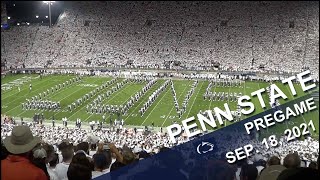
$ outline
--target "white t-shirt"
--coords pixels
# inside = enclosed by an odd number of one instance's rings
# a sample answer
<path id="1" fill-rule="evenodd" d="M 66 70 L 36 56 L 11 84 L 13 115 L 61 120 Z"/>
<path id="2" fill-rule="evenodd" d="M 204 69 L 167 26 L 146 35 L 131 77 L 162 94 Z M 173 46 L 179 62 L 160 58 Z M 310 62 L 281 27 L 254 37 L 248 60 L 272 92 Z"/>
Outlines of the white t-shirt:
<path id="1" fill-rule="evenodd" d="M 62 180 L 67 180 L 68 178 L 67 179 L 67 174 L 68 168 L 70 163 L 67 163 L 63 162 L 58 164 L 57 163 L 55 170 L 57 174 L 59 179 Z"/>
<path id="2" fill-rule="evenodd" d="M 92 179 L 93 179 L 102 175 L 106 174 L 110 172 L 110 169 L 109 168 L 102 171 L 103 172 L 99 171 L 92 171 Z"/>
<path id="3" fill-rule="evenodd" d="M 50 180 L 59 180 L 57 173 L 47 165 L 47 170 L 50 177 Z"/>

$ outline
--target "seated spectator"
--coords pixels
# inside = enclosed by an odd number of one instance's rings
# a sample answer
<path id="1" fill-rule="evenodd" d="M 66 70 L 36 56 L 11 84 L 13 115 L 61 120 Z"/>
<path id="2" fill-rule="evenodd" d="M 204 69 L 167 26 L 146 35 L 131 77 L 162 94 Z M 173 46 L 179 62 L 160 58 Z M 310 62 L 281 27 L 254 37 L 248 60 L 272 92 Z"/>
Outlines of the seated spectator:
<path id="1" fill-rule="evenodd" d="M 92 165 L 89 160 L 85 154 L 86 153 L 78 153 L 74 155 L 70 164 L 67 170 L 67 174 L 68 180 L 77 180 L 81 179 L 82 180 L 91 180 L 92 178 Z"/>
<path id="2" fill-rule="evenodd" d="M 40 137 L 34 137 L 28 126 L 15 126 L 12 131 L 12 136 L 7 136 L 4 141 L 4 145 L 11 154 L 5 159 L 1 161 L 1 179 L 7 180 L 16 179 L 39 180 L 47 180 L 48 178 L 42 170 L 31 163 L 30 158 L 32 155 L 32 150 L 40 141 Z"/>

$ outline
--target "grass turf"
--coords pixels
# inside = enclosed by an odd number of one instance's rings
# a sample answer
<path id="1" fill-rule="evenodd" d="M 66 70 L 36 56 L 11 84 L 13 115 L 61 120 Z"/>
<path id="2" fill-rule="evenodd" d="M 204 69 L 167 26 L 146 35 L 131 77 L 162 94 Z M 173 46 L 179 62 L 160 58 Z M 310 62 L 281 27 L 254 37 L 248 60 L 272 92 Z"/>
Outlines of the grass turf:
<path id="1" fill-rule="evenodd" d="M 67 111 L 67 106 L 79 98 L 112 79 L 111 77 L 101 77 L 85 76 L 80 83 L 76 83 L 50 94 L 45 98 L 52 101 L 60 101 L 62 109 L 58 112 L 37 110 L 22 110 L 21 103 L 42 92 L 68 80 L 75 77 L 74 75 L 54 75 L 44 76 L 42 79 L 37 75 L 18 74 L 20 75 L 9 75 L 1 79 L 1 85 L 13 85 L 11 90 L 1 90 L 1 113 L 11 116 L 16 117 L 32 118 L 35 113 L 44 113 L 45 119 L 52 119 L 53 115 L 55 119 L 60 120 L 65 117 L 74 122 L 78 117 L 83 121 L 98 121 L 102 120 L 102 114 L 90 114 L 86 112 L 86 105 L 95 99 L 97 95 L 105 92 L 111 89 L 114 84 L 108 86 L 93 97 L 88 100 L 71 112 Z M 174 105 L 174 101 L 170 85 L 160 94 L 154 103 L 150 106 L 142 117 L 138 111 L 143 105 L 151 94 L 166 81 L 163 79 L 158 79 L 156 83 L 129 109 L 128 113 L 120 118 L 124 119 L 126 125 L 148 126 L 153 123 L 158 127 L 165 127 L 172 124 L 174 120 L 178 122 L 195 115 L 201 110 L 203 111 L 217 107 L 224 109 L 223 104 L 228 103 L 231 110 L 235 112 L 237 103 L 224 101 L 212 101 L 204 100 L 203 96 L 209 83 L 208 81 L 199 81 L 188 103 L 186 111 L 180 120 Z M 103 104 L 116 105 L 121 105 L 128 101 L 130 97 L 142 89 L 146 82 L 138 83 L 130 82 L 118 91 L 114 93 L 102 102 Z M 319 118 L 318 109 L 302 116 L 298 116 L 283 124 L 267 130 L 264 134 L 282 134 L 285 129 L 307 122 L 311 119 L 313 120 L 317 131 L 312 135 L 318 137 Z M 258 81 L 247 81 L 239 87 L 212 87 L 211 91 L 232 93 L 236 92 L 248 95 L 252 92 L 261 88 L 267 87 L 269 83 Z M 191 88 L 193 80 L 173 80 L 177 96 L 178 102 L 180 107 L 187 93 Z M 302 96 L 307 95 L 302 90 L 299 84 L 294 84 L 297 92 L 298 96 L 292 97 L 289 87 L 277 82 L 278 87 L 288 96 L 288 100 L 280 100 L 280 105 Z M 256 107 L 254 115 L 264 111 L 263 107 L 262 109 L 256 96 L 252 100 Z M 17 86 L 11 83 L 27 77 L 31 77 L 31 80 L 20 85 L 20 93 Z M 106 113 L 106 123 L 109 123 L 109 119 L 116 119 L 117 115 Z M 267 108 L 271 108 L 268 102 L 268 94 L 263 94 Z M 117 79 L 115 83 L 120 82 L 124 79 Z M 29 90 L 29 84 L 32 84 L 32 91 Z M 227 121 L 226 125 L 232 123 Z M 244 115 L 242 119 L 247 118 Z M 316 103 L 318 108 L 319 102 Z"/>

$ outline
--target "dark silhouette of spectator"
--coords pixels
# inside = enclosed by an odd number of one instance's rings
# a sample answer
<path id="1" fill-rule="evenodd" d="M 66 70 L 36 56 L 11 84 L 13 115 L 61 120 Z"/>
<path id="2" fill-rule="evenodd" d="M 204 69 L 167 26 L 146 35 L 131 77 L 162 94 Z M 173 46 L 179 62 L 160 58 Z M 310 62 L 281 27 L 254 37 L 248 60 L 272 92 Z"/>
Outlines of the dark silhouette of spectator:
<path id="1" fill-rule="evenodd" d="M 76 151 L 82 150 L 87 154 L 85 155 L 89 155 L 89 143 L 87 142 L 83 142 L 79 143 L 76 147 Z"/>
<path id="2" fill-rule="evenodd" d="M 292 154 L 288 154 L 284 159 L 283 165 L 287 168 L 296 168 L 300 167 L 301 163 L 301 160 L 298 154 L 294 153 Z"/>
<path id="3" fill-rule="evenodd" d="M 313 169 L 317 169 L 317 163 L 315 162 L 311 162 L 308 167 Z"/>
<path id="4" fill-rule="evenodd" d="M 77 180 L 81 179 L 82 180 L 91 180 L 92 176 L 92 165 L 87 157 L 84 153 L 78 153 L 74 155 L 68 169 L 67 174 L 68 180 Z"/>
<path id="5" fill-rule="evenodd" d="M 320 177 L 319 178 L 319 173 L 317 170 L 309 168 L 302 168 L 298 167 L 300 168 L 290 168 L 283 171 L 281 173 L 278 177 L 277 180 L 312 180 L 318 180 Z"/>
<path id="6" fill-rule="evenodd" d="M 2 160 L 6 159 L 9 154 L 9 153 L 3 144 L 1 142 L 1 160 Z"/>
<path id="7" fill-rule="evenodd" d="M 242 166 L 240 174 L 240 180 L 256 180 L 258 175 L 258 171 L 256 167 L 254 165 L 250 164 Z"/>
<path id="8" fill-rule="evenodd" d="M 54 153 L 54 154 L 51 161 L 49 162 L 50 168 L 54 169 L 59 162 L 59 155 L 56 153 Z"/>
<path id="9" fill-rule="evenodd" d="M 109 161 L 108 160 L 106 156 L 102 153 L 98 153 L 93 155 L 94 166 L 94 170 L 92 176 L 94 178 L 101 175 L 105 174 L 109 172 L 109 167 L 111 162 Z"/>
<path id="10" fill-rule="evenodd" d="M 267 167 L 263 170 L 262 170 L 260 175 L 259 180 L 276 180 L 282 171 L 286 169 L 284 166 L 280 165 L 272 165 Z"/>
<path id="11" fill-rule="evenodd" d="M 276 156 L 273 156 L 268 160 L 267 165 L 268 166 L 277 165 L 281 165 L 281 163 L 280 159 Z"/>

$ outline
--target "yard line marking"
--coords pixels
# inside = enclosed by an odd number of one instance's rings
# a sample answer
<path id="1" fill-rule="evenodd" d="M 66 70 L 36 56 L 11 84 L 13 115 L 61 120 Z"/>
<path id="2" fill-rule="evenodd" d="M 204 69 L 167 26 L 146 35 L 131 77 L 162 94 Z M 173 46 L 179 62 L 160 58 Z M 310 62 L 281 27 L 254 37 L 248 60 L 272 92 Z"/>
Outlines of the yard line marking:
<path id="1" fill-rule="evenodd" d="M 171 89 L 167 90 L 167 89 L 169 86 L 168 84 L 166 88 L 167 91 L 161 98 L 157 103 L 156 105 L 149 114 L 146 118 L 142 123 L 141 126 L 143 125 L 148 118 L 156 108 L 161 101 L 162 101 L 163 97 L 165 97 L 165 96 L 170 90 Z"/>
<path id="2" fill-rule="evenodd" d="M 162 127 L 170 115 L 170 114 L 175 107 L 176 106 L 172 106 L 172 107 L 165 120 L 162 124 L 161 127 Z M 183 93 L 184 93 L 188 86 L 186 86 L 183 91 L 178 98 L 178 102 L 179 101 Z M 190 86 L 190 81 L 189 84 Z"/>
<path id="3" fill-rule="evenodd" d="M 64 112 L 69 112 L 70 113 L 68 109 L 67 108 L 69 107 L 66 107 L 62 110 L 68 110 L 66 111 L 61 111 L 54 115 L 56 115 L 56 116 L 61 113 Z M 77 111 L 72 115 L 67 118 L 69 118 L 82 109 L 81 107 L 78 111 Z M 90 99 L 89 99 L 85 102 L 88 103 Z M 95 80 L 97 81 L 93 81 L 96 82 L 100 79 Z M 85 88 L 86 87 L 82 87 L 81 89 Z M 93 91 L 92 89 L 90 92 Z"/>
<path id="4" fill-rule="evenodd" d="M 51 98 L 55 96 L 57 96 L 57 94 L 59 94 L 65 91 L 66 90 L 71 89 L 69 88 L 75 87 L 73 86 L 78 84 L 73 84 L 69 86 L 68 86 L 64 89 L 58 92 L 59 93 L 53 93 L 52 95 L 52 93 L 45 97 L 50 98 Z M 86 87 L 84 87 L 80 88 L 80 89 L 76 91 L 61 99 L 58 99 L 60 100 L 56 102 L 59 102 L 67 98 L 73 94 L 74 94 L 79 91 L 83 89 L 84 88 Z M 28 111 L 31 111 L 29 110 L 24 110 L 24 111 L 16 116 L 20 117 L 18 116 Z M 65 107 L 64 109 L 60 109 L 62 110 L 56 114 L 56 115 L 60 113 L 62 111 L 66 109 Z M 49 111 L 47 110 L 41 110 L 40 112 Z M 97 80 L 93 82 L 99 81 Z M 34 110 L 36 111 L 39 109 Z"/>
<path id="5" fill-rule="evenodd" d="M 9 96 L 2 99 L 0 100 L 2 101 L 12 96 L 20 93 L 25 89 L 27 89 L 29 91 L 28 89 L 30 88 L 27 86 L 25 86 L 27 87 L 20 90 L 22 91 Z M 49 78 L 48 80 L 44 81 L 40 81 L 40 82 L 33 85 L 34 86 L 40 85 L 42 83 L 46 82 L 51 79 L 54 77 Z M 25 98 L 26 94 L 25 96 L 20 96 L 16 99 L 20 99 Z M 13 102 L 6 104 L 8 105 L 12 103 L 14 103 L 14 100 Z M 32 91 L 32 93 L 36 92 L 38 91 Z"/>
<path id="6" fill-rule="evenodd" d="M 193 102 L 188 114 L 187 116 L 188 118 L 191 111 L 195 101 L 198 96 L 199 93 L 204 83 L 203 81 L 202 84 L 199 89 L 197 94 Z"/>
<path id="7" fill-rule="evenodd" d="M 229 105 L 229 101 L 230 91 L 231 87 L 229 87 L 228 98 L 227 104 Z M 227 120 L 225 120 L 225 128 L 227 125 Z M 231 124 L 231 123 L 230 122 L 230 124 Z"/>
<path id="8" fill-rule="evenodd" d="M 209 110 L 211 110 L 211 105 L 213 100 L 210 100 Z M 215 84 L 214 91 L 215 92 L 217 86 Z M 209 82 L 210 84 L 210 81 Z"/>
<path id="9" fill-rule="evenodd" d="M 130 115 L 134 114 L 135 110 L 144 102 L 145 102 L 145 100 L 149 97 L 148 95 L 145 99 L 144 101 L 141 97 L 142 101 L 134 108 L 136 109 L 132 109 L 134 110 L 129 114 L 128 115 L 125 119 L 124 122 L 130 117 Z M 159 88 L 161 85 L 161 84 L 155 88 L 155 90 Z M 147 92 L 152 89 L 154 88 L 151 88 L 147 90 Z M 147 94 L 146 92 L 145 95 Z"/>
<path id="10" fill-rule="evenodd" d="M 134 92 L 132 95 L 130 95 L 128 99 L 127 99 L 123 102 L 120 104 L 122 105 L 128 101 L 131 97 L 132 96 L 138 92 Z M 108 102 L 113 99 L 114 99 L 114 97 L 110 99 L 106 102 Z M 111 114 L 107 117 L 105 118 L 108 119 L 111 115 Z M 141 88 L 142 90 L 145 85 Z M 117 96 L 120 94 L 115 95 Z M 140 90 L 138 90 L 139 93 Z M 90 118 L 92 116 L 91 114 Z M 86 121 L 88 119 L 87 117 Z M 131 82 L 131 84 L 132 84 L 132 83 Z"/>
<path id="11" fill-rule="evenodd" d="M 7 113 L 19 107 L 21 107 L 21 104 L 20 104 L 15 107 L 6 112 Z M 32 91 L 34 92 L 38 92 L 40 89 L 36 91 Z M 33 96 L 30 97 L 32 97 L 38 94 L 35 93 Z M 25 96 L 20 98 L 19 99 L 25 98 Z M 49 95 L 47 96 L 49 96 L 53 95 L 51 94 Z M 13 100 L 12 104 L 14 102 Z M 21 114 L 20 112 L 19 116 Z M 42 88 L 41 91 L 43 90 Z M 10 102 L 9 104 L 11 104 Z"/>
<path id="12" fill-rule="evenodd" d="M 73 116 L 78 113 L 78 112 L 84 108 L 85 108 L 88 103 L 93 101 L 94 100 L 93 97 L 89 99 L 88 98 L 87 104 L 83 104 L 83 107 L 81 108 L 70 116 L 68 118 L 72 117 Z M 117 94 L 122 91 L 126 88 L 126 85 L 127 85 L 129 84 L 125 84 L 125 85 L 120 91 L 116 92 L 116 94 Z M 111 86 L 107 88 L 113 87 L 114 86 Z M 115 81 L 114 85 L 116 83 Z M 100 92 L 99 96 L 101 94 Z M 91 116 L 90 114 L 89 118 Z M 94 95 L 97 96 L 99 95 Z"/>
<path id="13" fill-rule="evenodd" d="M 3 98 L 3 100 L 4 100 L 12 96 L 21 93 L 18 91 L 17 93 L 13 93 L 13 94 L 8 96 L 8 97 Z M 5 92 L 3 92 L 2 91 L 1 96 L 4 96 L 4 94 L 9 93 L 11 92 L 9 91 Z M 22 84 L 21 87 L 28 83 L 28 82 L 32 82 L 32 81 L 33 80 L 35 79 L 31 79 L 31 81 L 26 82 L 27 83 Z M 37 85 L 41 83 L 43 81 L 39 81 L 41 82 L 37 83 Z M 53 77 L 50 77 L 51 80 Z M 21 91 L 24 89 L 20 89 Z"/>

